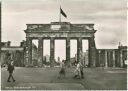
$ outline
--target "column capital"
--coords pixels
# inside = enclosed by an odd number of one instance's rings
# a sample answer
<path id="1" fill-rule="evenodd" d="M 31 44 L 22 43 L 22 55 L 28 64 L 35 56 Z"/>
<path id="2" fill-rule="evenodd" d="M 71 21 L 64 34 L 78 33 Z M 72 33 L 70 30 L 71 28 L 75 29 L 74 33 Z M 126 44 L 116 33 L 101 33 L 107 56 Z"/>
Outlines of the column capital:
<path id="1" fill-rule="evenodd" d="M 66 39 L 72 39 L 70 37 L 66 37 Z"/>
<path id="2" fill-rule="evenodd" d="M 43 39 L 43 37 L 38 37 L 38 40 Z"/>
<path id="3" fill-rule="evenodd" d="M 54 37 L 50 37 L 50 39 L 55 40 L 55 38 Z"/>
<path id="4" fill-rule="evenodd" d="M 26 37 L 26 39 L 32 40 L 34 38 L 30 37 Z"/>

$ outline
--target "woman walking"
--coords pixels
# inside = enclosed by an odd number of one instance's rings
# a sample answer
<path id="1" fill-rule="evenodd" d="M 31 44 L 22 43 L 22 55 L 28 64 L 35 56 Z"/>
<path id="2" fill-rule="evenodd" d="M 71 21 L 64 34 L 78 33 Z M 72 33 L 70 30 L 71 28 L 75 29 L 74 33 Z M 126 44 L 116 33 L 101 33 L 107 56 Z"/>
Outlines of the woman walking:
<path id="1" fill-rule="evenodd" d="M 64 60 L 62 60 L 62 62 L 60 64 L 61 69 L 60 70 L 58 79 L 59 78 L 65 77 L 65 73 L 66 75 L 65 71 L 65 67 Z"/>
<path id="2" fill-rule="evenodd" d="M 80 79 L 81 75 L 80 68 L 80 62 L 77 62 L 77 65 L 75 70 L 75 74 L 74 78 L 76 78 Z"/>

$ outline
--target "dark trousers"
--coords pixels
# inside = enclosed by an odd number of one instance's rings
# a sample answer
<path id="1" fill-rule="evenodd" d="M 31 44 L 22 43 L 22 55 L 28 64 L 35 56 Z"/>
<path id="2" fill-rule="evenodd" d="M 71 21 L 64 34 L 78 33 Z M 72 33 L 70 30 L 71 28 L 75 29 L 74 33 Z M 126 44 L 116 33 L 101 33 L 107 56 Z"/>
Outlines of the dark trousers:
<path id="1" fill-rule="evenodd" d="M 84 78 L 84 74 L 82 69 L 81 72 L 81 78 Z"/>
<path id="2" fill-rule="evenodd" d="M 8 82 L 10 79 L 11 77 L 13 81 L 15 81 L 12 75 L 12 73 L 9 73 Z"/>
<path id="3" fill-rule="evenodd" d="M 63 77 L 61 76 L 65 77 L 65 73 L 66 75 L 65 70 L 66 69 L 62 68 L 61 69 L 59 73 L 60 76 L 58 77 L 61 78 Z"/>

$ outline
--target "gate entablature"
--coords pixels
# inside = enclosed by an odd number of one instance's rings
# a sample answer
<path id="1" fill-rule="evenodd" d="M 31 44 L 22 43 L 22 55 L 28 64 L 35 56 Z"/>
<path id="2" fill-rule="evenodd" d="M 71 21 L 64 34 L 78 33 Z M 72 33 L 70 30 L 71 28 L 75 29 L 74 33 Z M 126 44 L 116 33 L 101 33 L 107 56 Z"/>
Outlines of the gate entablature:
<path id="1" fill-rule="evenodd" d="M 88 38 L 89 44 L 89 64 L 90 66 L 94 66 L 95 68 L 96 54 L 96 50 L 94 38 L 94 34 L 96 31 L 94 28 L 94 24 L 72 24 L 69 22 L 51 22 L 51 24 L 27 24 L 27 28 L 28 29 L 24 30 L 26 34 L 26 40 L 28 45 L 27 47 L 28 49 L 27 56 L 28 60 L 27 58 L 29 64 L 31 64 L 32 56 L 31 49 L 32 39 L 37 38 L 39 41 L 39 48 L 42 48 L 41 50 L 39 49 L 39 51 L 43 50 L 43 46 L 43 42 L 41 42 L 43 39 L 48 38 L 50 39 L 50 57 L 51 63 L 53 63 L 54 57 L 54 40 L 57 38 L 65 38 L 66 40 L 66 60 L 69 61 L 70 61 L 70 39 L 74 38 L 77 39 L 77 58 L 78 62 L 80 58 L 80 53 L 82 50 L 82 39 L 86 38 L 87 40 Z M 42 58 L 43 52 L 39 52 L 40 56 L 39 54 L 39 59 L 42 60 L 43 60 L 43 56 Z"/>
<path id="2" fill-rule="evenodd" d="M 58 38 L 65 37 L 72 37 L 70 38 L 77 37 L 82 37 L 84 38 L 93 37 L 93 36 L 96 31 L 95 29 L 94 31 L 94 24 L 71 24 L 68 22 L 60 22 L 62 23 L 57 22 L 53 22 L 50 24 L 27 24 L 27 29 L 25 30 L 26 36 L 27 37 L 37 37 L 38 34 L 38 37 L 45 37 L 43 38 L 48 37 L 60 37 Z"/>
<path id="3" fill-rule="evenodd" d="M 37 29 L 43 31 L 48 31 L 57 30 L 51 27 L 56 26 L 57 27 L 58 25 L 58 30 L 72 31 L 80 31 L 78 30 L 82 31 L 80 30 L 85 31 L 90 30 L 94 30 L 94 24 L 72 24 L 68 22 L 60 22 L 62 23 L 58 22 L 51 22 L 51 24 L 25 24 L 27 25 L 27 29 L 25 30 L 33 30 Z"/>

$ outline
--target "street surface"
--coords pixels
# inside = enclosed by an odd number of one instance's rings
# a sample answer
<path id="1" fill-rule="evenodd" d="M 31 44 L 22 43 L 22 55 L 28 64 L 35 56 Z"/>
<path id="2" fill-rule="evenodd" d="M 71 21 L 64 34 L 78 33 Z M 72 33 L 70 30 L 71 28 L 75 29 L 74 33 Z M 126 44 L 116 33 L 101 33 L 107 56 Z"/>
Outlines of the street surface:
<path id="1" fill-rule="evenodd" d="M 85 79 L 75 79 L 73 78 L 74 74 L 74 68 L 67 68 L 66 71 L 66 78 L 62 79 L 58 79 L 58 73 L 60 69 L 61 68 L 28 68 L 16 67 L 13 75 L 16 81 L 17 82 L 7 82 L 8 74 L 7 70 L 4 68 L 1 69 L 1 88 L 4 90 L 25 90 L 126 90 L 127 88 L 127 73 L 126 75 L 127 70 L 126 69 L 118 68 L 84 68 L 84 74 Z"/>

